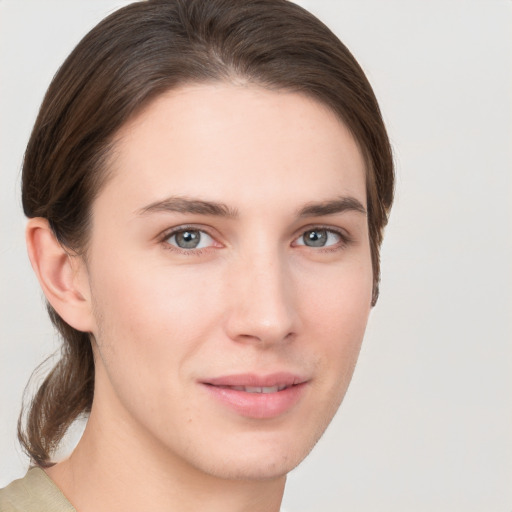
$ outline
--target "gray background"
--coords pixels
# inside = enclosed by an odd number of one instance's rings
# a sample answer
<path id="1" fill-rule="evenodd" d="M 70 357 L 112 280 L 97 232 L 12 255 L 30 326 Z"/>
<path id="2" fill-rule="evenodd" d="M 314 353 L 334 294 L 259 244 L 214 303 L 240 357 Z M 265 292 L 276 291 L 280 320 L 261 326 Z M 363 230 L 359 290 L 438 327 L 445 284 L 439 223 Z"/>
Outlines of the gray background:
<path id="1" fill-rule="evenodd" d="M 511 184 L 512 144 L 512 2 L 508 0 L 362 1 L 313 0 L 299 2 L 324 20 L 350 48 L 365 69 L 379 99 L 395 151 L 398 177 L 397 198 L 383 248 L 383 278 L 381 296 L 372 316 L 356 373 L 342 409 L 310 457 L 290 475 L 283 505 L 292 512 L 387 511 L 483 511 L 512 511 L 512 229 Z M 41 294 L 26 257 L 23 234 L 24 224 L 19 197 L 19 175 L 23 152 L 44 91 L 60 63 L 89 28 L 115 8 L 128 2 L 112 0 L 62 1 L 0 0 L 0 337 L 0 487 L 25 473 L 27 463 L 15 441 L 15 426 L 24 387 L 34 367 L 59 345 L 45 315 Z"/>

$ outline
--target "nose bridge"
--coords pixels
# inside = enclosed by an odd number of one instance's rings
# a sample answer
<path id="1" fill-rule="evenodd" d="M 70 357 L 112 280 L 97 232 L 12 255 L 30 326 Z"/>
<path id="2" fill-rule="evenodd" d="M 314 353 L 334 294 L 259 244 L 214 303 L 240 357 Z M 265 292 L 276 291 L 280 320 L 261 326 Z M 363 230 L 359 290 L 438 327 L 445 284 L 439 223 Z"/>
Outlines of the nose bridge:
<path id="1" fill-rule="evenodd" d="M 256 341 L 266 344 L 276 343 L 285 340 L 295 333 L 298 328 L 293 284 L 291 274 L 286 261 L 276 248 L 260 248 L 245 253 L 239 259 L 235 269 L 230 277 L 230 293 L 232 293 L 231 309 L 228 320 L 228 332 L 231 338 L 241 341 Z"/>

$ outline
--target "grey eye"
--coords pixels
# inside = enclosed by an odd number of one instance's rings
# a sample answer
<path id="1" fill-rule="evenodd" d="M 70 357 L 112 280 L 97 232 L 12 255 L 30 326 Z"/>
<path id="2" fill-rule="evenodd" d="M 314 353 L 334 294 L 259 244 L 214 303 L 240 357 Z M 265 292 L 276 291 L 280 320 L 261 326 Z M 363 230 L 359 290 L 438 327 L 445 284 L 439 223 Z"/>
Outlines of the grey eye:
<path id="1" fill-rule="evenodd" d="M 316 229 L 314 230 L 306 231 L 302 236 L 304 243 L 304 245 L 312 247 L 321 247 L 325 246 L 328 238 L 327 230 L 323 229 Z"/>
<path id="2" fill-rule="evenodd" d="M 185 228 L 175 231 L 166 238 L 166 243 L 177 248 L 187 250 L 202 249 L 215 246 L 215 241 L 209 234 L 202 230 L 190 228 Z"/>
<path id="3" fill-rule="evenodd" d="M 316 228 L 304 232 L 296 241 L 295 244 L 304 246 L 313 247 L 322 247 L 333 246 L 337 244 L 342 240 L 342 236 L 335 231 L 328 229 L 320 228 Z"/>
<path id="4" fill-rule="evenodd" d="M 174 239 L 175 245 L 183 249 L 192 249 L 197 248 L 200 243 L 201 239 L 201 232 L 198 230 L 184 230 L 173 235 L 170 240 Z"/>

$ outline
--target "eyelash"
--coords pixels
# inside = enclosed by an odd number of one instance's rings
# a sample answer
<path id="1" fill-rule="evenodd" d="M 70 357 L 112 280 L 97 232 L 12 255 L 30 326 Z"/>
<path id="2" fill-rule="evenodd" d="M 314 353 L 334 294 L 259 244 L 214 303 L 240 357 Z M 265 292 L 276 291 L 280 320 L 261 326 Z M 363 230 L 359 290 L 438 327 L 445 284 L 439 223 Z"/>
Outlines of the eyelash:
<path id="1" fill-rule="evenodd" d="M 204 254 L 204 252 L 212 249 L 212 247 L 209 247 L 197 249 L 183 249 L 175 245 L 170 244 L 168 241 L 171 237 L 175 235 L 188 230 L 193 231 L 197 231 L 203 233 L 207 235 L 215 241 L 215 237 L 206 230 L 193 225 L 182 225 L 177 227 L 163 233 L 161 237 L 161 242 L 165 250 L 168 250 L 182 255 L 191 256 L 200 256 Z"/>
<path id="2" fill-rule="evenodd" d="M 304 236 L 307 232 L 324 230 L 329 233 L 333 233 L 339 237 L 340 241 L 337 243 L 329 246 L 316 248 L 307 246 L 301 244 L 300 247 L 304 247 L 312 249 L 316 252 L 327 253 L 337 252 L 346 248 L 353 243 L 353 239 L 346 231 L 339 229 L 334 228 L 330 226 L 316 225 L 312 225 L 301 229 L 299 236 L 295 237 L 294 240 Z"/>
<path id="3" fill-rule="evenodd" d="M 215 237 L 203 228 L 191 225 L 182 225 L 163 233 L 159 239 L 165 250 L 188 256 L 201 256 L 207 251 L 211 250 L 212 246 L 198 249 L 183 249 L 175 245 L 170 244 L 168 240 L 175 235 L 188 230 L 203 233 L 215 240 Z M 340 240 L 338 243 L 325 247 L 319 247 L 315 248 L 300 243 L 299 247 L 304 247 L 312 249 L 316 252 L 332 253 L 344 249 L 353 243 L 353 239 L 344 231 L 329 226 L 313 225 L 301 229 L 300 234 L 294 238 L 294 241 L 302 237 L 308 232 L 318 230 L 324 230 L 339 236 Z"/>

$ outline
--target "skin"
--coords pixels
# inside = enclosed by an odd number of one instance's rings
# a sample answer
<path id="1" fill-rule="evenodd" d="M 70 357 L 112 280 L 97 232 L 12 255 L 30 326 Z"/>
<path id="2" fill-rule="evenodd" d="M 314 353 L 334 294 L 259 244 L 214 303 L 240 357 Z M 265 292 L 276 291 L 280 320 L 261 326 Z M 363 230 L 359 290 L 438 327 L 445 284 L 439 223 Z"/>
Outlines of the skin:
<path id="1" fill-rule="evenodd" d="M 76 328 L 91 333 L 96 365 L 94 404 L 84 435 L 72 455 L 47 471 L 79 511 L 140 511 L 150 503 L 153 511 L 279 511 L 287 473 L 309 453 L 338 409 L 353 372 L 371 307 L 372 273 L 366 214 L 353 206 L 357 202 L 366 209 L 365 171 L 363 158 L 351 134 L 335 115 L 318 102 L 296 93 L 269 91 L 256 85 L 224 84 L 189 85 L 162 95 L 119 131 L 110 163 L 112 174 L 93 204 L 91 235 L 86 258 L 68 255 L 55 241 L 44 219 L 32 219 L 26 231 L 30 257 L 47 297 L 62 317 Z M 203 380 L 237 373 L 267 374 L 283 371 L 299 375 L 306 382 L 297 403 L 276 417 L 262 419 L 242 416 L 210 396 Z M 177 211 L 170 211 L 168 198 L 181 198 L 222 203 L 230 215 L 188 211 L 182 200 Z M 180 249 L 170 231 L 185 226 L 203 237 L 199 249 Z M 327 237 L 325 246 L 308 246 L 303 234 L 316 228 Z M 340 210 L 332 213 L 305 207 L 334 201 Z"/>

